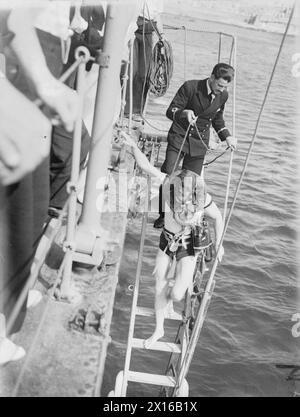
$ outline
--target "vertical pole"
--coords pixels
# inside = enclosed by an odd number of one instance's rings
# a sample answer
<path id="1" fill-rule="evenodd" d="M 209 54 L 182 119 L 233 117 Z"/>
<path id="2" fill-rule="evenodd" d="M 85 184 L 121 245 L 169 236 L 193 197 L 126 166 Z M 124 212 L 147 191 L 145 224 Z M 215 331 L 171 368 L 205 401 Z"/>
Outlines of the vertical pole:
<path id="1" fill-rule="evenodd" d="M 60 292 L 60 297 L 67 297 L 70 290 L 73 256 L 75 248 L 75 238 L 76 218 L 77 196 L 76 187 L 78 182 L 80 167 L 81 138 L 82 132 L 82 128 L 83 106 L 86 86 L 85 85 L 85 73 L 86 59 L 83 59 L 79 66 L 77 76 L 77 91 L 79 98 L 79 109 L 74 131 L 73 140 L 72 163 L 70 183 L 68 185 L 70 192 L 70 196 L 68 208 L 68 213 L 67 228 L 65 246 L 66 253 Z M 89 51 L 86 50 L 87 56 L 89 56 Z M 81 46 L 78 50 L 83 49 Z M 77 59 L 81 59 L 79 55 Z"/>
<path id="2" fill-rule="evenodd" d="M 79 229 L 83 229 L 92 233 L 95 237 L 100 235 L 100 220 L 104 199 L 104 188 L 110 156 L 114 114 L 115 114 L 116 101 L 120 88 L 120 79 L 119 81 L 122 52 L 124 48 L 124 40 L 130 21 L 134 18 L 137 7 L 137 0 L 133 0 L 130 2 L 124 2 L 119 0 L 109 5 L 107 11 L 104 39 L 103 54 L 109 56 L 108 62 L 106 66 L 100 66 L 97 90 L 94 121 L 92 131 L 92 139 L 84 198 L 82 215 L 79 224 Z"/>
<path id="3" fill-rule="evenodd" d="M 126 102 L 127 85 L 128 81 L 129 59 L 128 61 L 127 59 L 125 66 L 124 74 L 122 80 L 123 81 L 122 88 L 121 108 L 120 121 L 120 125 L 122 129 L 123 127 L 124 121 L 124 117 Z"/>
<path id="4" fill-rule="evenodd" d="M 187 30 L 185 26 L 182 26 L 182 27 L 184 30 L 184 83 L 186 80 L 186 65 L 187 49 Z"/>
<path id="5" fill-rule="evenodd" d="M 231 49 L 230 50 L 229 65 L 232 65 L 232 61 L 234 48 L 235 44 L 235 37 L 232 37 Z"/>
<path id="6" fill-rule="evenodd" d="M 233 82 L 233 89 L 232 110 L 232 134 L 235 138 L 236 130 L 236 114 L 235 116 L 236 110 L 236 77 L 237 73 L 236 62 L 236 50 L 237 44 L 236 37 L 234 37 L 234 46 L 233 65 L 235 69 L 235 76 Z M 226 218 L 228 205 L 229 191 L 231 179 L 231 175 L 233 162 L 233 156 L 234 152 L 232 149 L 230 152 L 229 173 L 228 171 L 227 184 L 226 193 L 224 207 L 223 218 L 224 224 Z"/>
<path id="7" fill-rule="evenodd" d="M 9 296 L 10 289 L 7 282 L 7 278 L 9 275 L 9 271 L 10 267 L 9 263 L 12 257 L 10 253 L 11 248 L 8 244 L 9 240 L 9 215 L 8 210 L 5 210 L 6 203 L 7 197 L 6 192 L 7 192 L 6 188 L 0 184 L 0 201 L 1 205 L 0 218 L 0 231 L 1 235 L 0 248 L 0 337 L 6 337 L 6 319 L 3 313 L 3 310 Z M 12 322 L 12 326 L 14 324 L 15 318 Z M 7 334 L 10 330 L 9 327 Z M 7 204 L 8 208 L 10 206 Z M 20 310 L 16 313 L 18 314 Z"/>
<path id="8" fill-rule="evenodd" d="M 219 42 L 218 57 L 218 63 L 220 62 L 221 56 L 222 39 L 222 34 L 220 31 L 219 36 Z"/>
<path id="9" fill-rule="evenodd" d="M 134 39 L 131 39 L 130 44 L 130 64 L 129 91 L 129 116 L 128 129 L 128 133 L 131 134 L 132 127 L 133 109 L 133 64 L 134 66 L 133 59 L 134 43 Z"/>

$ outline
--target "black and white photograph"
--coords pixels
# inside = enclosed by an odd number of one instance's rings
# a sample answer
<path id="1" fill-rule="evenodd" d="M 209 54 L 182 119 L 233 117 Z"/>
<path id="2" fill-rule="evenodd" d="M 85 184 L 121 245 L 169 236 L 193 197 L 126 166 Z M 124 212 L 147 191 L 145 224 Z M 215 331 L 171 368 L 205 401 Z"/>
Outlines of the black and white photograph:
<path id="1" fill-rule="evenodd" d="M 293 0 L 0 0 L 0 397 L 98 397 L 97 411 L 133 414 L 152 412 L 200 412 L 203 397 L 300 397 L 300 2 Z"/>

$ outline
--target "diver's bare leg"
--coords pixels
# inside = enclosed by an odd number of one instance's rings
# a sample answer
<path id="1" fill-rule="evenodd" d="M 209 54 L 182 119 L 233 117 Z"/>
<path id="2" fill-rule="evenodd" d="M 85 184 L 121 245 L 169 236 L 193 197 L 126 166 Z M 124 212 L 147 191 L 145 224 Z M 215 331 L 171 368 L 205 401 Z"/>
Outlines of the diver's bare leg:
<path id="1" fill-rule="evenodd" d="M 174 285 L 170 293 L 170 296 L 173 301 L 181 301 L 183 298 L 187 289 L 191 289 L 192 287 L 193 278 L 194 270 L 196 265 L 197 257 L 195 256 L 188 256 L 181 259 L 177 262 L 175 281 Z"/>
<path id="2" fill-rule="evenodd" d="M 159 249 L 156 259 L 156 264 L 155 268 L 154 273 L 156 280 L 155 308 L 156 324 L 155 330 L 151 337 L 146 340 L 144 344 L 145 348 L 149 349 L 154 343 L 164 335 L 164 325 L 165 311 L 167 307 L 168 303 L 168 295 L 169 289 L 167 277 L 168 271 L 170 264 L 171 259 L 168 255 Z"/>

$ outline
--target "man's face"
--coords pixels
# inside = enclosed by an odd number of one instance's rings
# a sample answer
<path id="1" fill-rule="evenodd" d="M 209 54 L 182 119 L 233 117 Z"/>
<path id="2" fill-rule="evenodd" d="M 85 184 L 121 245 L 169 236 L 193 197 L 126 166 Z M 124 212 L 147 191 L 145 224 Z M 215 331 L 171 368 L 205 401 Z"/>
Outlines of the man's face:
<path id="1" fill-rule="evenodd" d="M 212 91 L 215 95 L 219 95 L 220 94 L 225 90 L 226 90 L 229 84 L 230 83 L 226 80 L 222 78 L 217 79 L 213 74 L 212 74 L 210 78 L 210 86 Z"/>

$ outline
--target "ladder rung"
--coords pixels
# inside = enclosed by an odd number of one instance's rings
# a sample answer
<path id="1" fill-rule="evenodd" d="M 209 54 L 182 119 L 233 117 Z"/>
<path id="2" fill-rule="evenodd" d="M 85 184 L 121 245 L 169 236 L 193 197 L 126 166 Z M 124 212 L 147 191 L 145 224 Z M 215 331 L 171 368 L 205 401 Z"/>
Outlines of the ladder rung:
<path id="1" fill-rule="evenodd" d="M 155 311 L 153 310 L 154 309 L 137 306 L 136 309 L 136 315 L 144 316 L 148 317 L 152 317 L 155 315 Z M 173 314 L 170 316 L 164 318 L 166 319 L 174 320 L 178 321 L 182 321 L 182 317 L 179 313 L 175 313 L 175 315 Z"/>
<path id="2" fill-rule="evenodd" d="M 180 344 L 178 344 L 171 342 L 160 342 L 158 341 L 153 344 L 149 349 L 150 350 L 162 351 L 174 353 L 181 353 L 181 348 Z M 144 345 L 145 339 L 132 338 L 132 347 L 141 349 L 145 349 Z"/>
<path id="3" fill-rule="evenodd" d="M 137 372 L 129 371 L 128 374 L 128 381 L 142 383 L 155 385 L 162 386 L 174 387 L 176 383 L 176 381 L 174 377 L 163 375 L 154 374 Z"/>

